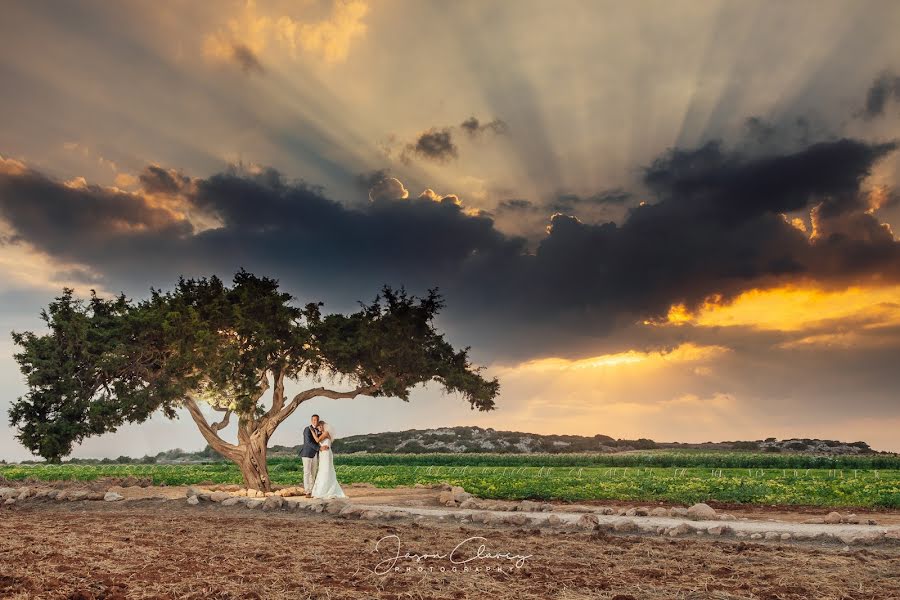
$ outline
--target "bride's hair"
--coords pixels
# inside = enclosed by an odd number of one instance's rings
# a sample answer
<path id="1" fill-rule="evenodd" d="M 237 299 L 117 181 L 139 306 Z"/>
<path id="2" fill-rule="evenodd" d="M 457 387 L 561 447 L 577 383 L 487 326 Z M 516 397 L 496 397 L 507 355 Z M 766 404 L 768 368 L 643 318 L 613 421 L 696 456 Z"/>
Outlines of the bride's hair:
<path id="1" fill-rule="evenodd" d="M 323 426 L 323 430 L 328 433 L 331 439 L 333 440 L 335 439 L 335 435 L 334 431 L 332 427 L 328 422 L 320 420 L 320 424 Z"/>

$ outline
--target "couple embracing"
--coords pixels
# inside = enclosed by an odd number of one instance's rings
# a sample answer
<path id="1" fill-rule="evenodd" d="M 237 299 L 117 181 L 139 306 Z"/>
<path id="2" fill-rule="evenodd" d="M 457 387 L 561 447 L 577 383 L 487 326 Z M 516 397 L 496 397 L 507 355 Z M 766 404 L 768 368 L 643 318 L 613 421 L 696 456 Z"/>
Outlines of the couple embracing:
<path id="1" fill-rule="evenodd" d="M 315 414 L 311 416 L 310 425 L 303 430 L 303 446 L 301 450 L 304 478 L 303 484 L 306 497 L 325 498 L 342 498 L 346 497 L 336 478 L 331 447 L 334 437 L 330 425 Z"/>

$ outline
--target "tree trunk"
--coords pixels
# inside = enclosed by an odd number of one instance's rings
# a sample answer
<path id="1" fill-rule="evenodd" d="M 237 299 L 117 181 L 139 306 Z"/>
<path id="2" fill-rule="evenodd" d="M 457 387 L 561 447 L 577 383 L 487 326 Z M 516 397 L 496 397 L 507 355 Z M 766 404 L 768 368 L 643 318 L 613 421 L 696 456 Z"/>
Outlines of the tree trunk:
<path id="1" fill-rule="evenodd" d="M 254 435 L 246 445 L 242 444 L 237 446 L 243 450 L 243 454 L 234 461 L 240 469 L 246 487 L 264 492 L 271 491 L 271 483 L 268 472 L 266 455 L 267 447 L 267 438 Z"/>

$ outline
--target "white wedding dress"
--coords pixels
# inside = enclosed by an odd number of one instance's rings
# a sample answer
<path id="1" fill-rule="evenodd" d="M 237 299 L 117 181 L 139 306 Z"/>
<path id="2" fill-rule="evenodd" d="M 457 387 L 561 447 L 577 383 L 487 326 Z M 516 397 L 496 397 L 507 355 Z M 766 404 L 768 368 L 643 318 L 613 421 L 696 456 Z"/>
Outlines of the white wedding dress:
<path id="1" fill-rule="evenodd" d="M 312 491 L 312 497 L 317 498 L 345 498 L 346 496 L 337 480 L 333 460 L 333 453 L 330 446 L 333 440 L 329 438 L 328 440 L 329 450 L 319 450 L 318 469 Z"/>

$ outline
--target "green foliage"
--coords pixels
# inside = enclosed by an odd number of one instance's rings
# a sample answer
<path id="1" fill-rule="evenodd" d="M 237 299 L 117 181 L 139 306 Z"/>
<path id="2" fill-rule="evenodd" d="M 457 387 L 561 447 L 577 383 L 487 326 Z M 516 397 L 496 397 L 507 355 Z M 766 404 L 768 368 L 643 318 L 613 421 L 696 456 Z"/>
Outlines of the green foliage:
<path id="1" fill-rule="evenodd" d="M 89 303 L 74 298 L 71 287 L 40 313 L 50 331 L 44 335 L 13 332 L 11 337 L 22 350 L 14 355 L 27 382 L 29 392 L 12 404 L 8 417 L 20 441 L 34 453 L 51 462 L 58 461 L 84 438 L 112 431 L 124 423 L 143 422 L 159 409 L 171 419 L 189 396 L 238 415 L 247 437 L 256 430 L 265 412 L 260 400 L 272 380 L 306 376 L 348 379 L 360 388 L 380 384 L 372 396 L 397 396 L 407 401 L 412 386 L 437 380 L 447 391 L 460 393 L 475 409 L 491 410 L 500 386 L 496 378 L 486 381 L 468 361 L 468 348 L 456 352 L 432 326 L 434 316 L 443 304 L 435 289 L 422 300 L 384 285 L 381 296 L 352 315 L 321 315 L 322 302 L 308 304 L 302 309 L 290 305 L 291 295 L 278 290 L 278 281 L 240 270 L 230 289 L 216 276 L 198 279 L 180 278 L 174 290 L 165 293 L 151 288 L 150 298 L 133 303 L 122 294 L 110 300 L 99 298 L 93 289 Z M 278 412 L 268 424 L 274 427 L 288 415 Z"/>
<path id="2" fill-rule="evenodd" d="M 539 463 L 566 458 L 558 455 L 539 456 L 533 465 L 487 465 L 485 456 L 453 455 L 457 459 L 469 459 L 470 463 L 447 465 L 413 465 L 390 461 L 402 457 L 385 455 L 383 463 L 364 464 L 352 457 L 336 455 L 336 470 L 341 483 L 368 482 L 380 487 L 447 482 L 485 498 L 553 500 L 623 500 L 646 501 L 663 500 L 688 504 L 701 501 L 832 506 L 864 506 L 900 508 L 900 470 L 856 469 L 717 468 L 700 467 L 648 467 L 548 466 Z M 241 483 L 241 474 L 231 462 L 213 462 L 193 465 L 16 465 L 0 466 L 0 476 L 14 481 L 31 477 L 40 480 L 92 480 L 102 477 L 129 477 L 150 478 L 155 484 L 178 485 L 197 484 L 204 481 L 216 483 Z M 270 473 L 274 482 L 283 485 L 296 485 L 302 478 L 302 464 L 298 458 L 271 460 Z M 703 454 L 685 453 L 702 461 Z M 513 457 L 507 455 L 495 458 L 507 460 Z"/>

